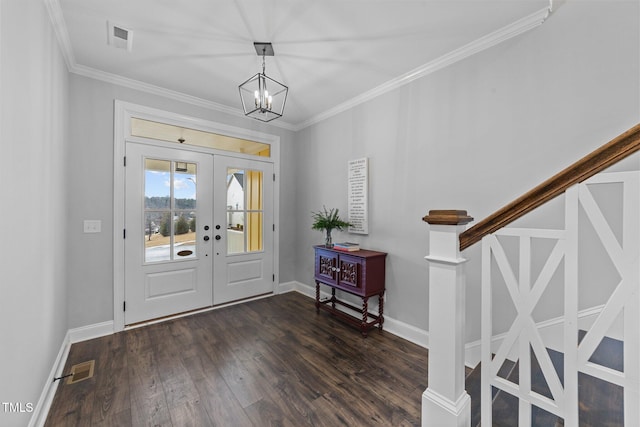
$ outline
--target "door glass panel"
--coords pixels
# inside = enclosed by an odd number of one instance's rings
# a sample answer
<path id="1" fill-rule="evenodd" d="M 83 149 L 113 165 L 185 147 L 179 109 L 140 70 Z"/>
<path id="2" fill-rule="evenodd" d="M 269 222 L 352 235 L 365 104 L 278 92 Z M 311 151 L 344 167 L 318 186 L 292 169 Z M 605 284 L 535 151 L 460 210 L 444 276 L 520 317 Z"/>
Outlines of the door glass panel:
<path id="1" fill-rule="evenodd" d="M 165 210 L 170 208 L 170 187 L 168 184 L 171 178 L 171 162 L 166 160 L 145 159 L 145 209 L 152 209 Z"/>
<path id="2" fill-rule="evenodd" d="M 227 229 L 227 253 L 230 254 L 245 253 L 245 237 L 244 228 L 241 223 L 237 223 Z M 233 214 L 236 219 L 241 218 L 241 221 L 244 222 L 244 213 L 235 213 Z"/>
<path id="3" fill-rule="evenodd" d="M 144 238 L 145 254 L 145 262 L 157 262 L 170 260 L 170 254 L 168 248 L 169 237 L 165 238 L 160 232 L 161 226 L 166 220 L 163 218 L 166 214 L 156 211 L 147 211 L 145 214 L 145 234 Z"/>
<path id="4" fill-rule="evenodd" d="M 195 230 L 195 216 L 192 216 L 192 213 L 180 212 L 174 218 L 174 249 L 173 251 L 174 259 L 194 258 L 196 255 L 196 250 L 195 231 L 192 231 L 191 226 L 193 222 Z"/>
<path id="5" fill-rule="evenodd" d="M 196 209 L 196 177 L 197 165 L 193 163 L 181 162 L 175 162 L 174 187 L 175 209 Z"/>
<path id="6" fill-rule="evenodd" d="M 197 164 L 193 163 L 154 159 L 145 159 L 144 245 L 145 251 L 145 263 L 162 262 L 192 258 L 196 258 L 196 190 Z"/>
<path id="7" fill-rule="evenodd" d="M 247 214 L 248 218 L 247 223 L 247 236 L 248 252 L 259 251 L 263 250 L 262 243 L 262 239 L 263 231 L 262 233 L 263 216 L 263 212 L 248 212 Z"/>
<path id="8" fill-rule="evenodd" d="M 228 168 L 227 173 L 227 253 L 232 254 L 248 252 L 263 251 L 263 175 L 262 171 Z"/>
<path id="9" fill-rule="evenodd" d="M 174 250 L 173 248 L 174 259 L 194 258 L 196 255 L 196 230 L 195 226 L 196 220 L 196 188 L 197 166 L 195 163 L 182 162 L 175 162 L 175 170 L 173 182 L 174 206 Z"/>
<path id="10" fill-rule="evenodd" d="M 263 207 L 262 198 L 262 171 L 247 170 L 247 183 L 246 187 L 247 193 L 247 204 L 248 210 L 257 211 L 255 210 L 262 211 Z"/>

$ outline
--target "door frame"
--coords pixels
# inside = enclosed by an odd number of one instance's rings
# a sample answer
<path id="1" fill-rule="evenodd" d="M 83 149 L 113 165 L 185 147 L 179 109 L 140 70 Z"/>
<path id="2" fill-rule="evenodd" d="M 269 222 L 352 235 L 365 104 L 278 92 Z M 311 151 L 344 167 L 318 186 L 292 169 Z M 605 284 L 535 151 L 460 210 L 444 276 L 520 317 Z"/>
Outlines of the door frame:
<path id="1" fill-rule="evenodd" d="M 125 227 L 125 149 L 127 141 L 150 145 L 176 149 L 178 144 L 131 136 L 130 122 L 133 117 L 195 129 L 270 144 L 271 152 L 270 158 L 246 155 L 215 149 L 183 145 L 179 146 L 180 149 L 198 152 L 264 161 L 273 163 L 275 179 L 273 193 L 273 218 L 275 226 L 273 248 L 273 269 L 274 275 L 273 292 L 277 292 L 279 280 L 279 214 L 280 140 L 279 136 L 223 124 L 189 116 L 126 102 L 115 99 L 114 104 L 114 143 L 113 240 L 113 307 L 114 319 L 113 328 L 115 332 L 124 330 L 125 262 L 124 232 Z"/>

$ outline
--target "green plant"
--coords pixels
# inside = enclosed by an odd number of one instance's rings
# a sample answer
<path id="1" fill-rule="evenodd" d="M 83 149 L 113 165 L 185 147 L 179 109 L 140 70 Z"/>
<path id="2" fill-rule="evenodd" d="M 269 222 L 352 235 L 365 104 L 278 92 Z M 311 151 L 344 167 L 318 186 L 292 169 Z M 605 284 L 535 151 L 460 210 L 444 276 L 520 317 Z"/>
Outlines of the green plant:
<path id="1" fill-rule="evenodd" d="M 170 213 L 167 212 L 162 215 L 162 220 L 159 231 L 162 236 L 165 237 L 170 235 L 171 231 L 170 217 Z"/>
<path id="2" fill-rule="evenodd" d="M 189 223 L 185 216 L 181 215 L 176 222 L 175 227 L 175 234 L 178 235 L 185 234 L 189 232 Z"/>
<path id="3" fill-rule="evenodd" d="M 326 230 L 325 242 L 325 246 L 332 247 L 331 230 L 336 229 L 341 230 L 352 225 L 352 224 L 339 218 L 339 210 L 333 208 L 328 211 L 324 205 L 323 210 L 316 212 L 312 212 L 312 217 L 314 221 L 312 225 L 312 229 L 317 230 Z"/>
<path id="4" fill-rule="evenodd" d="M 328 210 L 323 205 L 323 211 L 312 212 L 312 218 L 314 219 L 314 223 L 312 225 L 312 229 L 317 230 L 325 230 L 329 232 L 334 229 L 341 230 L 352 225 L 349 222 L 341 220 L 339 216 L 339 210 L 333 208 Z"/>

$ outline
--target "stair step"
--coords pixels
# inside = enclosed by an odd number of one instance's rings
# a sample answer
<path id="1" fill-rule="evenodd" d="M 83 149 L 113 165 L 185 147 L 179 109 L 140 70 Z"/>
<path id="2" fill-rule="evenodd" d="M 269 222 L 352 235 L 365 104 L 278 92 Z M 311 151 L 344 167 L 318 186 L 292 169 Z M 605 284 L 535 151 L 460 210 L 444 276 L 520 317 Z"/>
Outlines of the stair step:
<path id="1" fill-rule="evenodd" d="M 493 413 L 493 426 L 518 426 L 518 399 L 508 393 L 501 392 L 494 398 Z M 544 377 L 537 359 L 533 351 L 531 351 L 531 390 L 552 399 L 552 394 Z M 532 425 L 540 427 L 554 427 L 558 425 L 562 425 L 562 420 L 558 420 L 558 417 L 539 408 L 533 406 L 532 411 Z M 563 354 L 553 350 L 547 349 L 549 356 L 554 367 L 562 382 L 563 380 Z M 507 379 L 515 384 L 519 384 L 519 364 L 517 361 L 511 373 Z"/>
<path id="2" fill-rule="evenodd" d="M 580 407 L 579 414 L 581 426 L 622 426 L 624 417 L 623 388 L 583 373 L 579 373 L 578 379 Z M 508 393 L 493 389 L 493 427 L 507 426 L 512 427 L 518 425 L 518 399 Z M 605 336 L 589 361 L 623 372 L 623 342 Z M 471 426 L 480 426 L 481 364 L 478 364 L 466 378 L 466 388 L 471 398 Z M 532 390 L 551 399 L 552 395 L 544 377 L 535 354 L 531 350 Z M 532 407 L 532 425 L 536 427 L 558 427 L 564 424 L 562 419 L 537 407 Z M 519 362 L 506 361 L 501 368 L 498 375 L 516 384 L 519 384 Z M 564 383 L 564 355 L 558 351 L 547 349 L 548 354 L 561 382 Z M 580 331 L 579 342 L 586 335 L 586 331 Z"/>
<path id="3" fill-rule="evenodd" d="M 465 383 L 465 387 L 471 398 L 471 412 L 472 416 L 471 425 L 475 426 L 479 425 L 480 421 L 481 391 L 481 363 L 479 363 L 466 378 Z M 507 379 L 510 375 L 516 364 L 510 360 L 506 360 L 498 372 L 498 376 Z M 498 391 L 498 390 L 493 389 L 493 394 L 494 400 Z"/>
<path id="4" fill-rule="evenodd" d="M 623 342 L 614 338 L 604 337 L 594 352 L 589 361 L 618 371 L 623 373 L 624 367 L 624 359 Z M 579 334 L 579 344 L 586 334 L 586 331 L 580 329 Z"/>

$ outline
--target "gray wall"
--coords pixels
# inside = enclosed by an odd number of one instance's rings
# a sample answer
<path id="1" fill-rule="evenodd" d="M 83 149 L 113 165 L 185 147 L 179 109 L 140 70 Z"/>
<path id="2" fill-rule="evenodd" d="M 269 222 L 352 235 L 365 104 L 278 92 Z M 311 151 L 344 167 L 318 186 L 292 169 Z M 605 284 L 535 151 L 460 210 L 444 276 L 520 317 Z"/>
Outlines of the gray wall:
<path id="1" fill-rule="evenodd" d="M 387 252 L 387 296 L 385 312 L 388 316 L 428 331 L 428 287 L 427 270 L 428 226 L 420 220 L 431 209 L 465 209 L 478 221 L 640 121 L 639 5 L 637 1 L 566 2 L 540 27 L 299 132 L 295 147 L 297 245 L 296 280 L 308 284 L 313 284 L 313 245 L 323 242 L 321 234 L 311 230 L 310 212 L 325 206 L 347 211 L 347 160 L 363 157 L 370 158 L 370 183 L 369 196 L 370 234 L 366 236 L 350 235 L 334 236 L 334 240 L 356 240 L 364 247 Z M 479 339 L 479 244 L 464 253 L 468 257 L 467 316 L 467 340 Z"/>
<path id="2" fill-rule="evenodd" d="M 67 256 L 65 243 L 67 202 L 65 177 L 67 162 L 68 74 L 42 0 L 2 0 L 0 8 L 0 181 L 2 188 L 0 219 L 0 333 L 2 344 L 0 351 L 0 402 L 19 404 L 25 413 L 14 413 L 0 406 L 0 426 L 26 425 L 31 417 L 27 404 L 36 405 L 43 389 L 53 380 L 49 375 L 67 330 L 65 260 Z"/>
<path id="3" fill-rule="evenodd" d="M 114 100 L 120 100 L 234 126 L 246 128 L 280 136 L 281 158 L 280 195 L 280 283 L 294 280 L 293 266 L 290 262 L 295 251 L 295 228 L 291 226 L 294 222 L 293 175 L 293 133 L 278 127 L 270 126 L 249 118 L 232 116 L 112 84 L 72 74 L 70 78 L 70 147 L 69 164 L 73 166 L 68 180 L 69 204 L 72 208 L 67 216 L 68 238 L 68 251 L 74 255 L 68 259 L 67 268 L 69 276 L 68 320 L 70 329 L 113 319 L 113 152 Z M 85 219 L 102 219 L 102 232 L 98 234 L 84 234 L 82 224 Z"/>
<path id="4" fill-rule="evenodd" d="M 0 247 L 1 264 L 0 333 L 2 337 L 0 402 L 35 403 L 46 383 L 66 330 L 113 319 L 113 279 L 113 100 L 118 99 L 281 136 L 280 219 L 280 283 L 295 280 L 311 285 L 313 276 L 312 245 L 323 241 L 321 233 L 310 230 L 310 213 L 324 206 L 346 209 L 346 161 L 365 156 L 370 158 L 370 235 L 348 237 L 364 246 L 389 252 L 387 315 L 418 328 L 428 329 L 426 305 L 428 301 L 425 255 L 428 247 L 427 226 L 420 219 L 429 209 L 460 208 L 480 219 L 640 120 L 639 11 L 638 1 L 565 2 L 543 26 L 297 133 L 75 75 L 68 76 L 42 1 L 3 0 L 0 7 L 0 151 L 3 198 L 0 225 L 5 244 Z M 477 338 L 479 313 L 478 247 L 467 252 L 469 259 L 468 307 L 469 339 Z M 99 234 L 82 234 L 83 219 L 102 219 L 103 231 Z M 1 413 L 0 424 L 25 424 L 30 414 L 12 415 Z M 638 168 L 638 156 L 630 163 Z"/>

